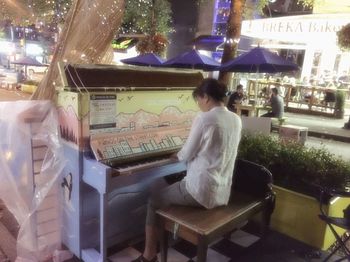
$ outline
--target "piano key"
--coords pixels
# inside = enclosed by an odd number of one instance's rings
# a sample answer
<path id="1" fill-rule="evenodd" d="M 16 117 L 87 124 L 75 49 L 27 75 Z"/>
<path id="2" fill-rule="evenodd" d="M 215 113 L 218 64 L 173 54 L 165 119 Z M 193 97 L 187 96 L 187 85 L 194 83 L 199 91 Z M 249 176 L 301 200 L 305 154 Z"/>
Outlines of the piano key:
<path id="1" fill-rule="evenodd" d="M 131 164 L 129 164 L 126 166 L 119 167 L 115 169 L 116 171 L 116 175 L 130 175 L 136 172 L 147 169 L 165 165 L 178 162 L 176 159 L 170 158 L 163 158 L 161 159 L 153 160 L 145 162 L 138 162 L 133 165 Z"/>

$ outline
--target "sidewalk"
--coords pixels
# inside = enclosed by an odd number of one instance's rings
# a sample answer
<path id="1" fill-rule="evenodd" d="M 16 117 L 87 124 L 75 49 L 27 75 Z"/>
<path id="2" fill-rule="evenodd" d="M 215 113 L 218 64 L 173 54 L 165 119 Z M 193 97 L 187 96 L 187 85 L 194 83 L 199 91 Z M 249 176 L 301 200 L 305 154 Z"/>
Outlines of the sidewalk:
<path id="1" fill-rule="evenodd" d="M 12 101 L 23 100 L 27 100 L 30 98 L 31 94 L 19 91 L 20 90 L 8 90 L 0 88 L 0 102 L 5 101 Z"/>
<path id="2" fill-rule="evenodd" d="M 292 113 L 286 112 L 284 117 L 287 117 L 286 124 L 296 125 L 299 126 L 308 127 L 309 131 L 308 132 L 308 136 L 334 140 L 344 142 L 350 143 L 350 130 L 344 129 L 344 123 L 348 121 L 350 112 L 348 109 L 345 113 L 344 119 L 337 119 L 320 116 L 316 116 L 301 114 Z"/>

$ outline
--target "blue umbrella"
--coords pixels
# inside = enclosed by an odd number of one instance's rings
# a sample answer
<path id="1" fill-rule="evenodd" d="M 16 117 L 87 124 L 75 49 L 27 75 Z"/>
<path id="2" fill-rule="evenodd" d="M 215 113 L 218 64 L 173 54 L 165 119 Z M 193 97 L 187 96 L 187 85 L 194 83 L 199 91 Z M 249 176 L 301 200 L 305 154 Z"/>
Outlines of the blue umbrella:
<path id="1" fill-rule="evenodd" d="M 236 72 L 259 73 L 274 73 L 291 71 L 299 69 L 298 65 L 287 60 L 275 54 L 264 48 L 256 47 L 248 52 L 239 56 L 233 60 L 229 61 L 221 66 L 219 70 L 222 71 Z"/>
<path id="2" fill-rule="evenodd" d="M 299 69 L 298 65 L 287 60 L 279 56 L 264 48 L 256 47 L 246 53 L 241 55 L 234 59 L 222 65 L 219 70 L 222 71 L 236 72 L 259 73 L 274 73 L 292 71 Z M 253 85 L 255 86 L 255 101 L 257 98 L 257 85 Z"/>
<path id="3" fill-rule="evenodd" d="M 193 50 L 186 52 L 166 61 L 161 65 L 165 67 L 181 68 L 200 69 L 206 71 L 213 71 L 218 69 L 220 65 L 220 64 L 213 59 L 207 56 L 201 54 L 196 50 Z"/>
<path id="4" fill-rule="evenodd" d="M 161 66 L 164 61 L 163 59 L 152 53 L 149 53 L 141 55 L 134 57 L 120 60 L 124 63 L 127 64 L 128 64 L 140 66 Z"/>

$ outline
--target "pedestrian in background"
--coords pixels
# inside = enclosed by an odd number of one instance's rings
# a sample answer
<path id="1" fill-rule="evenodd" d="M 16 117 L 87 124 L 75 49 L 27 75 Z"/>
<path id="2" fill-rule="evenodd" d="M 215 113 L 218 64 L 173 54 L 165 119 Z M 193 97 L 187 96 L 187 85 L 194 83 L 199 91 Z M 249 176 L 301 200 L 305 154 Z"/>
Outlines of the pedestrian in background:
<path id="1" fill-rule="evenodd" d="M 262 117 L 269 117 L 282 118 L 284 113 L 284 103 L 283 98 L 279 95 L 278 90 L 277 88 L 272 88 L 271 91 L 271 96 L 269 101 L 267 105 L 270 105 L 271 107 L 271 112 L 269 112 L 261 116 Z"/>
<path id="2" fill-rule="evenodd" d="M 236 88 L 236 91 L 231 94 L 228 101 L 227 106 L 227 108 L 231 111 L 236 113 L 237 111 L 235 105 L 240 104 L 242 103 L 245 98 L 244 95 L 243 89 L 243 85 L 239 84 Z"/>

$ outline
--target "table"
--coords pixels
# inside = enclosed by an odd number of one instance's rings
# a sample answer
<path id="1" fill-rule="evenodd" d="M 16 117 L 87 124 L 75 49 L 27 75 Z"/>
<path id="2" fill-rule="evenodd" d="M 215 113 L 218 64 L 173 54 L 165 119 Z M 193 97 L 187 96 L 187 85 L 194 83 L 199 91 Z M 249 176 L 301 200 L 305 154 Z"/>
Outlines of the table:
<path id="1" fill-rule="evenodd" d="M 237 111 L 237 115 L 241 116 L 242 114 L 242 110 L 248 111 L 248 115 L 249 117 L 253 116 L 257 116 L 258 118 L 260 110 L 267 110 L 267 111 L 271 110 L 271 107 L 269 106 L 257 106 L 249 104 L 250 105 L 236 104 L 235 106 Z"/>
<path id="2" fill-rule="evenodd" d="M 250 105 L 236 104 L 235 106 L 237 111 L 237 115 L 241 116 L 242 110 L 248 111 L 248 116 L 253 116 L 255 112 L 255 107 L 254 105 Z"/>

